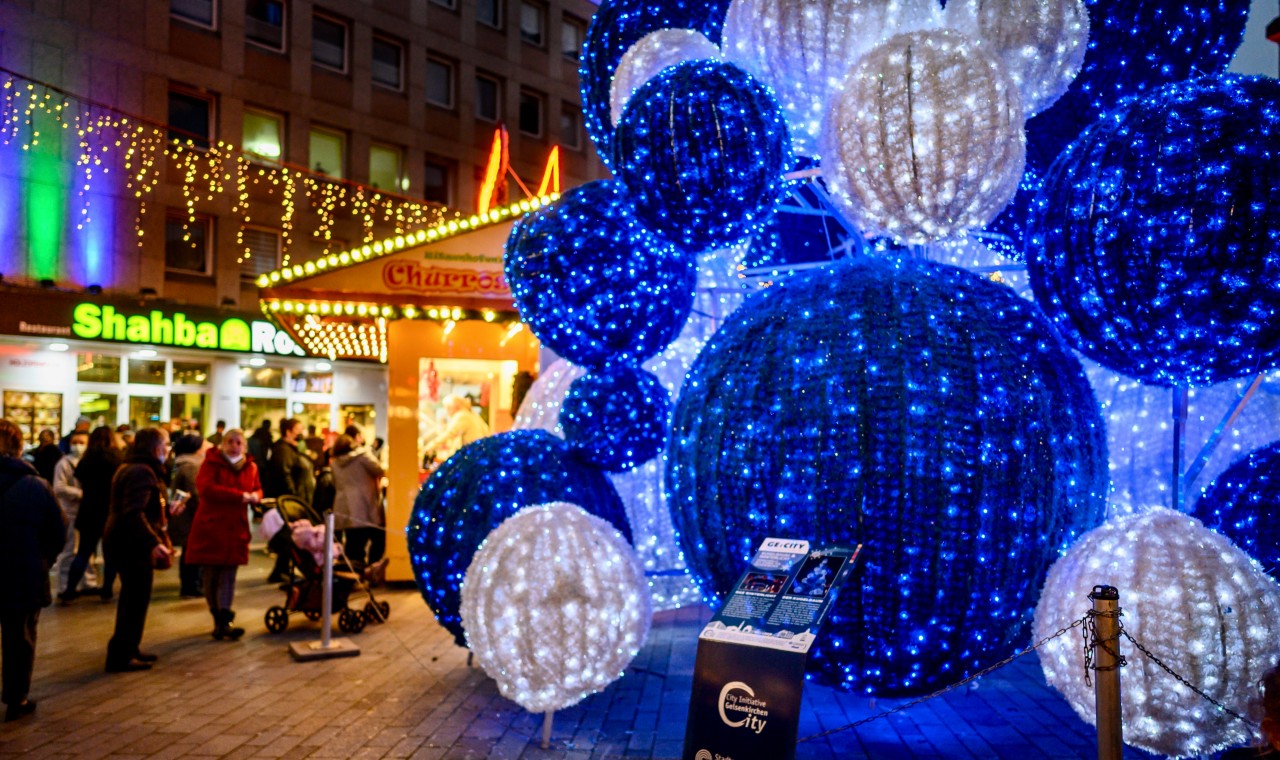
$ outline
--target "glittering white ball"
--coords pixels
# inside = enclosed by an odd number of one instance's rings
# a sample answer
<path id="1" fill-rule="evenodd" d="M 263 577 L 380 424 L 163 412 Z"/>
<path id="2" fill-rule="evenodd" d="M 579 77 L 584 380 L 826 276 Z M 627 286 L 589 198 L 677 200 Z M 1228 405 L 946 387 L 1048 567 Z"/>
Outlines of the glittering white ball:
<path id="1" fill-rule="evenodd" d="M 483 670 L 497 682 L 500 693 L 533 713 L 567 708 L 619 679 L 646 639 L 652 613 L 643 571 L 628 543 L 611 525 L 572 504 L 554 503 L 523 509 L 496 528 L 476 552 L 462 586 L 461 618 L 469 646 Z"/>
<path id="2" fill-rule="evenodd" d="M 1094 585 L 1113 585 L 1119 590 L 1123 626 L 1131 635 L 1191 683 L 1236 712 L 1247 715 L 1259 679 L 1280 658 L 1280 587 L 1228 539 L 1207 529 L 1193 517 L 1157 507 L 1146 513 L 1115 519 L 1084 535 L 1051 569 L 1033 620 L 1037 641 L 1081 618 L 1092 603 L 1086 598 Z M 1209 753 L 1251 739 L 1247 727 L 1213 707 L 1158 667 L 1122 637 L 1119 652 L 1129 660 L 1121 675 L 1122 715 L 1126 743 L 1175 757 Z M 1095 716 L 1094 689 L 1085 685 L 1080 635 L 1073 633 L 1053 640 L 1038 652 L 1048 682 L 1062 692 L 1081 718 L 1092 724 Z"/>
<path id="3" fill-rule="evenodd" d="M 625 52 L 615 71 L 610 94 L 612 123 L 619 123 L 628 101 L 640 87 L 664 69 L 685 61 L 720 58 L 720 51 L 718 47 L 698 31 L 685 29 L 662 29 L 647 34 Z"/>
<path id="4" fill-rule="evenodd" d="M 837 206 L 866 231 L 882 231 L 900 242 L 915 244 L 958 237 L 993 220 L 1013 196 L 1025 165 L 1024 117 L 1019 93 L 999 60 L 984 45 L 950 29 L 899 35 L 864 56 L 851 70 L 839 95 L 834 99 L 824 131 L 823 172 Z"/>
<path id="5" fill-rule="evenodd" d="M 823 115 L 850 67 L 867 51 L 898 33 L 940 27 L 943 14 L 936 0 L 734 0 L 729 7 L 722 33 L 723 56 L 773 88 L 787 121 L 796 153 L 817 156 Z"/>
<path id="6" fill-rule="evenodd" d="M 1020 89 L 1026 116 L 1030 117 L 1046 109 L 1065 93 L 1083 65 L 1089 36 L 1089 16 L 1083 0 L 1005 0 L 997 3 L 980 0 L 953 0 L 946 5 L 944 14 L 947 25 L 991 45 L 1006 67 L 1010 76 Z"/>

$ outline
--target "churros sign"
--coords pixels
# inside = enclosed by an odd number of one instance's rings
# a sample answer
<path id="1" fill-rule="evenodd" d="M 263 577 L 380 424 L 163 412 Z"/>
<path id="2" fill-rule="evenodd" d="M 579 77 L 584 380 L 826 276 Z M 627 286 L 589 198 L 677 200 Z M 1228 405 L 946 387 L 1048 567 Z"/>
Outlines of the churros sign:
<path id="1" fill-rule="evenodd" d="M 383 268 L 382 276 L 385 287 L 393 291 L 407 291 L 419 293 L 461 293 L 488 296 L 510 296 L 510 290 L 504 273 L 500 270 L 473 269 L 437 266 L 421 262 L 400 260 L 387 262 Z"/>

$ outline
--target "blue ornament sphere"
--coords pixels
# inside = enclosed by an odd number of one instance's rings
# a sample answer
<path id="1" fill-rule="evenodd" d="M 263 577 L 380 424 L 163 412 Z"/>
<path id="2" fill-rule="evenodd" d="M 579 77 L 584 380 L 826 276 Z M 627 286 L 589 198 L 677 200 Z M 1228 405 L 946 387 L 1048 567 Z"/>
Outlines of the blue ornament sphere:
<path id="1" fill-rule="evenodd" d="M 622 504 L 608 478 L 599 469 L 577 461 L 563 441 L 547 432 L 518 430 L 494 435 L 467 445 L 443 463 L 422 488 L 416 500 L 407 529 L 410 559 L 420 591 L 441 624 L 452 633 L 458 646 L 467 646 L 459 612 L 461 583 L 476 551 L 492 529 L 524 507 L 554 502 L 570 502 L 611 523 L 631 542 L 631 530 Z"/>
<path id="2" fill-rule="evenodd" d="M 768 536 L 808 539 L 818 546 L 864 544 L 861 570 L 839 596 L 807 665 L 816 681 L 864 693 L 911 696 L 951 684 L 1024 646 L 1041 584 L 1051 563 L 1074 537 L 1101 522 L 1108 485 L 1105 428 L 1081 365 L 1055 337 L 1035 305 L 1017 297 L 1010 289 L 960 269 L 917 260 L 856 257 L 782 281 L 749 299 L 713 337 L 687 377 L 672 422 L 666 455 L 669 502 L 689 568 L 704 592 L 718 602 L 736 581 L 755 548 Z"/>
<path id="3" fill-rule="evenodd" d="M 1280 440 L 1238 458 L 1217 477 L 1196 503 L 1193 514 L 1208 527 L 1228 537 L 1241 549 L 1259 562 L 1267 573 L 1280 581 Z"/>
<path id="4" fill-rule="evenodd" d="M 615 127 L 612 122 L 610 95 L 614 75 L 624 53 L 649 33 L 663 29 L 688 29 L 700 32 L 715 44 L 720 45 L 722 27 L 731 0 L 603 0 L 593 17 L 584 39 L 580 56 L 579 76 L 584 125 L 603 162 L 608 166 L 612 166 L 613 152 L 612 145 Z"/>
<path id="5" fill-rule="evenodd" d="M 1011 257 L 1024 261 L 1028 242 L 1027 225 L 1040 177 L 1068 144 L 1101 115 L 1117 106 L 1122 100 L 1189 77 L 1224 72 L 1243 39 L 1250 6 L 1250 0 L 1204 0 L 1193 3 L 1170 3 L 1163 0 L 1085 0 L 1090 18 L 1090 38 L 1082 69 L 1067 92 L 1051 107 L 1027 122 L 1027 173 L 1012 203 L 986 230 L 996 236 L 987 244 Z"/>
<path id="6" fill-rule="evenodd" d="M 656 376 L 642 369 L 620 366 L 582 376 L 572 383 L 562 403 L 559 420 L 567 442 L 579 455 L 607 471 L 615 473 L 627 471 L 653 458 L 663 446 L 671 409 L 670 396 Z"/>
<path id="7" fill-rule="evenodd" d="M 636 219 L 624 187 L 616 181 L 597 181 L 575 188 L 556 201 L 522 218 L 513 228 L 506 247 L 505 271 L 516 303 L 525 322 L 544 344 L 571 362 L 591 369 L 615 361 L 635 366 L 660 352 L 680 333 L 693 304 L 697 258 L 654 236 Z"/>
<path id="8" fill-rule="evenodd" d="M 759 228 L 770 216 L 787 188 L 782 176 L 792 164 L 791 142 L 781 111 L 769 90 L 741 68 L 719 61 L 697 60 L 670 67 L 638 89 L 624 113 L 615 135 L 616 172 L 633 197 L 638 218 L 650 229 L 693 253 L 727 247 Z"/>
<path id="9" fill-rule="evenodd" d="M 1089 129 L 1051 167 L 1033 210 L 1028 270 L 1036 298 L 1073 346 L 1110 369 L 1153 385 L 1209 385 L 1280 364 L 1280 156 L 1280 82 L 1272 78 L 1223 75 L 1169 85 L 1140 100 L 1130 102 Z"/>

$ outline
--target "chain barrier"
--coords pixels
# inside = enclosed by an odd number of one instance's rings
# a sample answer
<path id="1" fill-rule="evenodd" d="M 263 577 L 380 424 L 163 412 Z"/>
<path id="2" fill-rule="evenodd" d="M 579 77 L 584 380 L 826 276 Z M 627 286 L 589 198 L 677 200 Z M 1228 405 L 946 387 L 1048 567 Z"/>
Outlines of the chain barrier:
<path id="1" fill-rule="evenodd" d="M 1126 638 L 1151 661 L 1193 692 L 1216 707 L 1219 711 L 1250 726 L 1254 732 L 1258 733 L 1258 726 L 1250 720 L 1211 697 L 1203 691 L 1190 683 L 1187 679 L 1180 675 L 1138 641 L 1121 624 L 1119 628 L 1120 634 Z"/>
<path id="2" fill-rule="evenodd" d="M 1083 630 L 1084 645 L 1084 680 L 1086 686 L 1092 686 L 1091 671 L 1106 672 L 1122 668 L 1127 665 L 1127 659 L 1117 649 L 1113 651 L 1108 644 L 1098 638 L 1096 627 L 1096 619 L 1100 617 L 1116 618 L 1117 628 L 1122 628 L 1122 610 L 1118 608 L 1113 611 L 1104 612 L 1094 609 L 1089 610 L 1085 617 L 1086 623 Z M 1114 658 L 1114 664 L 1110 666 L 1095 666 L 1095 649 L 1099 646 Z"/>
<path id="3" fill-rule="evenodd" d="M 1028 647 L 1015 653 L 1007 658 L 976 673 L 958 682 L 927 695 L 915 699 L 893 708 L 860 720 L 799 739 L 798 743 L 803 743 L 855 728 L 887 717 L 943 695 L 968 684 L 1005 666 L 1017 659 L 1044 646 L 1051 641 L 1065 635 L 1089 621 L 1093 614 L 1091 610 L 1090 613 Z"/>

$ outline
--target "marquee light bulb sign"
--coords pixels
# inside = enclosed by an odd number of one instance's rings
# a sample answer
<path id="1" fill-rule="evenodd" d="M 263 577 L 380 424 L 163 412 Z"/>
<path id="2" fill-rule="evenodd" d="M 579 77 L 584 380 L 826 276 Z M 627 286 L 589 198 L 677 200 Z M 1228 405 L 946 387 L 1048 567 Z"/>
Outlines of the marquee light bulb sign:
<path id="1" fill-rule="evenodd" d="M 305 352 L 284 332 L 265 321 L 249 321 L 234 317 L 214 321 L 191 318 L 184 312 L 166 313 L 155 308 L 144 313 L 126 313 L 109 304 L 81 303 L 74 307 L 70 331 L 74 336 L 87 340 L 119 341 L 128 343 L 209 349 L 228 351 L 305 356 Z"/>

